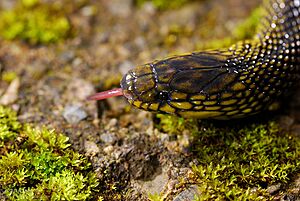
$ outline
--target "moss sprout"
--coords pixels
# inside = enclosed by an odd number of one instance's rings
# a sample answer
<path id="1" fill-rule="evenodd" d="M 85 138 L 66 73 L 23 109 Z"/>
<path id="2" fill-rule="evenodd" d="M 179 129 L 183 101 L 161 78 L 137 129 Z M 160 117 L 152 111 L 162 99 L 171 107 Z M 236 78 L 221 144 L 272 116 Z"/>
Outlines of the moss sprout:
<path id="1" fill-rule="evenodd" d="M 0 36 L 5 39 L 10 40 L 19 39 L 27 41 L 31 44 L 46 44 L 60 41 L 68 36 L 71 28 L 70 24 L 67 18 L 63 15 L 61 10 L 58 10 L 53 6 L 40 3 L 38 0 L 22 0 L 14 9 L 1 11 L 0 18 Z"/>
<path id="2" fill-rule="evenodd" d="M 9 109 L 0 106 L 0 131 L 1 145 L 0 150 L 1 154 L 0 163 L 0 187 L 6 196 L 11 200 L 84 200 L 93 198 L 95 194 L 98 183 L 95 173 L 92 172 L 91 165 L 85 157 L 71 149 L 67 137 L 61 134 L 57 134 L 54 130 L 42 129 L 35 129 L 28 125 L 22 125 L 17 120 L 15 112 Z"/>

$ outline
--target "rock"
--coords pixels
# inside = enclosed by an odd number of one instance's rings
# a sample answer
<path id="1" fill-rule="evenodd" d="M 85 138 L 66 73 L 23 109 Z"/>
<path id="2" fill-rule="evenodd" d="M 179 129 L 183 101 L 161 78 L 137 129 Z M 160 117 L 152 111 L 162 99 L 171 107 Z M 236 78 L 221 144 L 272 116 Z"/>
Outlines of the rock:
<path id="1" fill-rule="evenodd" d="M 118 123 L 118 120 L 116 118 L 112 118 L 105 127 L 106 130 L 116 130 L 113 128 L 116 128 Z"/>
<path id="2" fill-rule="evenodd" d="M 162 174 L 157 175 L 153 180 L 144 182 L 142 183 L 141 184 L 143 191 L 147 192 L 149 194 L 157 194 L 161 193 L 168 181 L 168 175 L 166 173 L 162 172 Z"/>
<path id="3" fill-rule="evenodd" d="M 87 155 L 91 156 L 95 156 L 100 151 L 96 143 L 92 141 L 85 141 L 84 144 L 84 148 Z"/>
<path id="4" fill-rule="evenodd" d="M 132 0 L 109 0 L 111 1 L 107 1 L 107 4 L 108 8 L 112 15 L 114 15 L 120 17 L 125 17 L 129 16 L 132 12 L 133 2 Z"/>
<path id="5" fill-rule="evenodd" d="M 281 186 L 281 184 L 275 184 L 277 185 L 272 185 L 267 188 L 267 191 L 272 195 L 273 195 L 278 191 L 280 190 Z"/>
<path id="6" fill-rule="evenodd" d="M 100 135 L 100 139 L 105 143 L 109 144 L 113 144 L 117 139 L 113 134 L 109 133 L 105 133 Z"/>
<path id="7" fill-rule="evenodd" d="M 18 98 L 18 94 L 20 86 L 20 80 L 19 78 L 15 78 L 10 84 L 5 92 L 0 99 L 0 104 L 3 105 L 8 105 L 14 103 L 17 99 Z"/>
<path id="8" fill-rule="evenodd" d="M 64 62 L 66 63 L 71 61 L 75 58 L 75 54 L 74 51 L 70 50 L 68 50 L 63 52 L 59 55 L 59 59 L 60 59 Z"/>
<path id="9" fill-rule="evenodd" d="M 199 194 L 198 187 L 195 185 L 190 186 L 188 189 L 187 189 L 178 194 L 174 199 L 174 201 L 187 201 L 194 200 L 196 196 L 200 195 Z"/>
<path id="10" fill-rule="evenodd" d="M 90 17 L 95 15 L 97 10 L 96 7 L 92 6 L 86 6 L 82 8 L 81 11 L 82 15 L 86 17 Z"/>
<path id="11" fill-rule="evenodd" d="M 109 155 L 113 153 L 114 149 L 115 148 L 111 145 L 108 146 L 104 148 L 103 149 L 104 152 Z"/>
<path id="12" fill-rule="evenodd" d="M 87 117 L 87 113 L 81 108 L 77 105 L 69 105 L 65 107 L 63 114 L 63 116 L 67 122 L 71 124 L 75 124 L 79 123 L 79 122 Z"/>

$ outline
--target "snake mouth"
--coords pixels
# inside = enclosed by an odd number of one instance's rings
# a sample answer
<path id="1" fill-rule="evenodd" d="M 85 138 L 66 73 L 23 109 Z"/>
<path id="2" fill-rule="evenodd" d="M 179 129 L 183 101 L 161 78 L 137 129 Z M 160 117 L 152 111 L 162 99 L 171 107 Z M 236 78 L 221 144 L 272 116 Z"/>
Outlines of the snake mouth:
<path id="1" fill-rule="evenodd" d="M 133 95 L 130 91 L 125 89 L 125 91 L 123 88 L 123 94 L 125 98 L 129 100 L 133 100 Z"/>
<path id="2" fill-rule="evenodd" d="M 133 100 L 134 99 L 133 86 L 133 81 L 134 83 L 132 75 L 130 75 L 129 73 L 125 75 L 122 79 L 120 84 L 121 86 L 124 97 L 129 100 Z"/>

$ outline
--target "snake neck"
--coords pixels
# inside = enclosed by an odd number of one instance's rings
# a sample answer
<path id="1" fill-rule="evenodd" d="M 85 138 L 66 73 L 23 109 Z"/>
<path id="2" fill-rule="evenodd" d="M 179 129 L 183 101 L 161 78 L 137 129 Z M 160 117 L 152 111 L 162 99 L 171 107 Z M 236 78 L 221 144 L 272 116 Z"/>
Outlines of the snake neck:
<path id="1" fill-rule="evenodd" d="M 275 73 L 273 76 L 276 76 L 281 73 L 286 75 L 286 79 L 292 82 L 299 79 L 300 69 L 300 0 L 272 0 L 264 5 L 265 15 L 263 18 L 258 34 L 252 40 L 238 43 L 229 48 L 229 55 L 226 66 L 233 67 L 237 66 L 237 71 L 248 71 L 255 68 L 259 71 L 257 67 L 266 68 Z"/>

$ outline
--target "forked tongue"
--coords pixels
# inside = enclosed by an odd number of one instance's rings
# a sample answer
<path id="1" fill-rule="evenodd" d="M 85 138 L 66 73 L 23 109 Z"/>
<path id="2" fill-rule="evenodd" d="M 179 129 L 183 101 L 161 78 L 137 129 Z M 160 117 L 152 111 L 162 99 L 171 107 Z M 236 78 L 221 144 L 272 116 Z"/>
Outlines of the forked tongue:
<path id="1" fill-rule="evenodd" d="M 122 90 L 122 88 L 118 88 L 110 90 L 109 90 L 97 93 L 93 95 L 88 97 L 87 99 L 90 100 L 101 100 L 109 98 L 118 96 L 122 96 L 123 95 Z"/>

